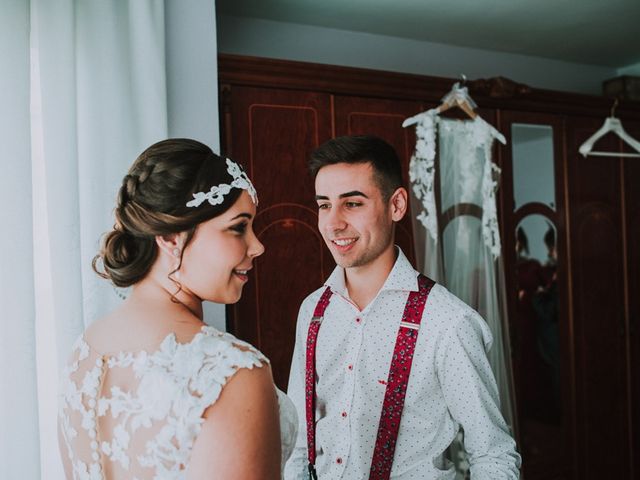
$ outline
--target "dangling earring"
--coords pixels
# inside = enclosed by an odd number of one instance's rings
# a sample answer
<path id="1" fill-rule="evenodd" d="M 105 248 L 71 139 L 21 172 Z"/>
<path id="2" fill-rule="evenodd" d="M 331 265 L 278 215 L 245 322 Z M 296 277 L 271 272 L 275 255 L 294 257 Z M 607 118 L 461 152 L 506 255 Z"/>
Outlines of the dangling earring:
<path id="1" fill-rule="evenodd" d="M 179 257 L 181 252 L 179 248 L 174 248 L 172 252 L 175 257 Z"/>

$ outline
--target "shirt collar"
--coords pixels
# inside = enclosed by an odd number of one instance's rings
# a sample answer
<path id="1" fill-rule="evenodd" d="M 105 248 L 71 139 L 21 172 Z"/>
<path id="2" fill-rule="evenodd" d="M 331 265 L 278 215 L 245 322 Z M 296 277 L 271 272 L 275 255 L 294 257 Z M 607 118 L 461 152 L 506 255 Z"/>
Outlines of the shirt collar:
<path id="1" fill-rule="evenodd" d="M 393 267 L 386 280 L 380 290 L 381 291 L 389 290 L 390 291 L 419 291 L 417 275 L 415 270 L 400 248 L 396 246 L 396 250 L 398 254 Z M 337 266 L 323 285 L 330 287 L 332 291 L 348 299 L 349 297 L 345 282 L 345 273 L 343 267 Z"/>

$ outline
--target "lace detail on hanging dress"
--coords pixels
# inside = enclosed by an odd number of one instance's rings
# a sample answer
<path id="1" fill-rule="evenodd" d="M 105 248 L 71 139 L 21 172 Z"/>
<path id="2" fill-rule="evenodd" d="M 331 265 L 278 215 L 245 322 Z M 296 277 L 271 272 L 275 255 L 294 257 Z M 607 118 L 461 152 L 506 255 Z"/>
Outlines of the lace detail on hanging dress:
<path id="1" fill-rule="evenodd" d="M 417 139 L 415 151 L 411 158 L 409 166 L 409 175 L 415 197 L 420 201 L 422 209 L 417 215 L 417 219 L 424 227 L 436 244 L 438 239 L 437 214 L 434 186 L 435 175 L 436 133 L 437 116 L 431 112 L 425 112 L 416 125 L 416 135 Z"/>
<path id="2" fill-rule="evenodd" d="M 491 151 L 496 132 L 494 128 L 479 116 L 472 120 L 462 121 L 452 120 L 439 117 L 433 109 L 420 115 L 416 124 L 416 149 L 410 161 L 409 174 L 413 190 L 422 207 L 417 217 L 434 241 L 438 240 L 437 218 L 434 186 L 435 173 L 436 140 L 440 135 L 440 162 L 452 161 L 453 155 L 459 164 L 463 185 L 463 196 L 468 196 L 469 203 L 477 203 L 471 198 L 477 198 L 472 193 L 479 187 L 482 200 L 482 231 L 485 244 L 495 258 L 500 255 L 501 245 L 497 218 L 496 193 L 500 169 L 492 160 Z M 441 189 L 445 190 L 448 186 L 444 185 Z M 463 197 L 459 201 L 466 201 Z"/>

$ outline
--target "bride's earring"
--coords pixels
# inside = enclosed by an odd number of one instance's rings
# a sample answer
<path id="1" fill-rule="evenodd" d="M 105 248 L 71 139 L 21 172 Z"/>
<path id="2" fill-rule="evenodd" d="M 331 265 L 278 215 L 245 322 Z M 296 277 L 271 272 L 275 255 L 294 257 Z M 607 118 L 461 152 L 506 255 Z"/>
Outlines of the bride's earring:
<path id="1" fill-rule="evenodd" d="M 181 252 L 179 248 L 174 248 L 172 252 L 175 257 L 179 257 Z"/>

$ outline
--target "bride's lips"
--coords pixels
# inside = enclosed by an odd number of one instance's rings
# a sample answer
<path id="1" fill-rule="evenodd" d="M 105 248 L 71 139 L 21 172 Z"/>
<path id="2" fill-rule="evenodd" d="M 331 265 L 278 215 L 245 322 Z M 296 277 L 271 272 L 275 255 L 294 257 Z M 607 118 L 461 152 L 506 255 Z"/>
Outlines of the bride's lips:
<path id="1" fill-rule="evenodd" d="M 240 279 L 244 282 L 248 282 L 248 273 L 251 268 L 246 268 L 248 269 L 234 269 L 233 271 L 234 275 Z"/>

